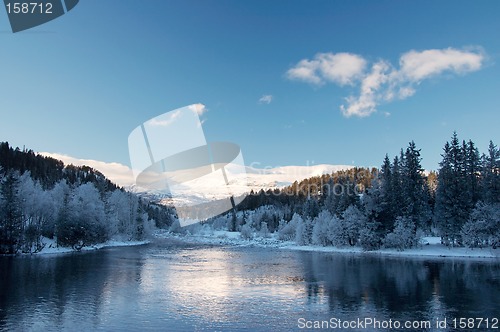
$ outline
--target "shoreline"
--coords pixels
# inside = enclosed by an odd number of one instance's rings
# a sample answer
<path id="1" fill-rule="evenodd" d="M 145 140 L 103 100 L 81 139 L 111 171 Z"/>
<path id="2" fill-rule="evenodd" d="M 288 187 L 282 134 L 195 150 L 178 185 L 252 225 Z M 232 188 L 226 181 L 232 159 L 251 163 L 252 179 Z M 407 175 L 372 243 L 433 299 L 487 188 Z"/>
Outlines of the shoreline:
<path id="1" fill-rule="evenodd" d="M 12 255 L 0 255 L 6 257 L 10 256 L 14 257 L 41 256 L 93 251 L 102 249 L 145 245 L 161 239 L 173 239 L 186 243 L 214 245 L 221 246 L 244 247 L 273 248 L 271 249 L 315 252 L 366 255 L 405 258 L 449 258 L 500 260 L 500 249 L 459 247 L 451 248 L 440 244 L 439 237 L 427 237 L 423 238 L 424 243 L 418 247 L 401 251 L 386 248 L 370 251 L 365 251 L 359 247 L 342 247 L 307 245 L 301 246 L 292 241 L 284 241 L 276 239 L 276 234 L 272 234 L 268 237 L 255 237 L 251 239 L 242 239 L 239 232 L 220 231 L 198 234 L 182 234 L 172 233 L 165 230 L 156 230 L 153 235 L 153 239 L 138 241 L 120 241 L 112 240 L 102 243 L 84 247 L 79 251 L 69 247 L 58 247 L 55 240 L 44 238 L 45 246 L 40 252 L 32 253 L 20 253 Z"/>
<path id="2" fill-rule="evenodd" d="M 452 248 L 441 245 L 439 237 L 428 237 L 422 238 L 425 242 L 417 248 L 407 249 L 403 251 L 399 251 L 396 249 L 388 249 L 384 248 L 371 251 L 365 251 L 359 247 L 345 247 L 321 246 L 310 245 L 304 246 L 300 246 L 291 241 L 282 241 L 277 239 L 274 234 L 267 238 L 258 237 L 248 240 L 240 238 L 240 232 L 214 231 L 210 234 L 189 234 L 185 235 L 172 233 L 164 231 L 158 231 L 153 235 L 157 239 L 175 239 L 183 242 L 190 243 L 221 245 L 225 245 L 237 247 L 251 247 L 270 248 L 284 250 L 304 251 L 330 253 L 353 254 L 374 255 L 381 256 L 405 258 L 447 258 L 500 260 L 500 248 L 496 249 L 488 248 L 478 248 L 456 247 Z"/>
<path id="3" fill-rule="evenodd" d="M 94 251 L 106 248 L 122 247 L 137 246 L 143 245 L 151 243 L 151 240 L 133 241 L 122 241 L 110 240 L 106 242 L 82 247 L 79 251 L 72 248 L 68 247 L 57 246 L 56 241 L 52 239 L 47 238 L 43 238 L 43 242 L 45 243 L 45 247 L 41 251 L 32 253 L 24 253 L 10 254 L 0 255 L 0 257 L 18 257 L 37 256 L 41 256 L 63 254 Z"/>

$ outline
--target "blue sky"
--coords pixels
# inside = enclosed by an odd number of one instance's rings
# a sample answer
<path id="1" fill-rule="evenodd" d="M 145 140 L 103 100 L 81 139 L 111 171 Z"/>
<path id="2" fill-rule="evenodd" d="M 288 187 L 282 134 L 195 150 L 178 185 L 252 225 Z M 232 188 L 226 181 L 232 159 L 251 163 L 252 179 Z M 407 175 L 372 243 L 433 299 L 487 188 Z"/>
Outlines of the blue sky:
<path id="1" fill-rule="evenodd" d="M 259 163 L 261 167 L 321 163 L 378 166 L 386 153 L 394 155 L 412 139 L 422 151 L 423 167 L 436 170 L 444 143 L 456 129 L 461 139 L 473 139 L 484 153 L 490 139 L 500 145 L 500 74 L 499 1 L 226 1 L 82 0 L 71 12 L 49 23 L 24 32 L 12 34 L 5 10 L 0 10 L 0 36 L 2 43 L 0 85 L 0 140 L 42 151 L 129 165 L 127 137 L 136 126 L 162 113 L 195 103 L 203 103 L 208 111 L 201 116 L 208 141 L 231 141 L 241 146 L 246 164 Z"/>

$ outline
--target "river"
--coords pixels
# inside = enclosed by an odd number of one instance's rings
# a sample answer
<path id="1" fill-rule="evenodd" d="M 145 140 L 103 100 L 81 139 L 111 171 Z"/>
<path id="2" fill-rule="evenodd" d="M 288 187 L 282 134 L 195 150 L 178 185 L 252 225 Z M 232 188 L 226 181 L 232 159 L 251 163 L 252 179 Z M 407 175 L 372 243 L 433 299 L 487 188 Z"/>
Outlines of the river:
<path id="1" fill-rule="evenodd" d="M 497 326 L 500 331 L 500 264 L 499 260 L 406 258 L 356 254 L 323 253 L 261 248 L 217 246 L 184 243 L 172 240 L 162 240 L 151 244 L 134 247 L 108 248 L 92 252 L 18 257 L 0 257 L 0 330 L 15 331 L 282 331 L 307 330 L 317 324 L 334 329 L 355 331 L 382 330 L 390 324 L 395 327 L 413 324 L 414 330 L 451 331 L 466 318 L 482 318 L 480 329 Z M 475 328 L 480 320 L 474 320 Z"/>

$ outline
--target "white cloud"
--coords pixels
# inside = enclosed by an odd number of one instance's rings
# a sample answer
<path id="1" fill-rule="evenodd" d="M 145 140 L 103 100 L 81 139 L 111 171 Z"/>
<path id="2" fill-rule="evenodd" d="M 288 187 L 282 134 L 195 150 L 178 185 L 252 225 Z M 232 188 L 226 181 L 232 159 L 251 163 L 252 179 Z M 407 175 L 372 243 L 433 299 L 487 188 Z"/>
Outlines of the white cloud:
<path id="1" fill-rule="evenodd" d="M 322 82 L 321 78 L 317 74 L 316 72 L 318 65 L 317 61 L 301 60 L 296 66 L 292 68 L 287 71 L 287 77 L 290 79 L 299 80 L 315 84 L 321 84 Z"/>
<path id="2" fill-rule="evenodd" d="M 425 50 L 420 52 L 412 50 L 402 55 L 400 59 L 400 72 L 403 78 L 409 81 L 418 82 L 424 79 L 441 74 L 446 71 L 462 74 L 478 70 L 481 68 L 484 58 L 482 52 L 465 51 L 449 48 L 440 50 L 438 49 Z"/>
<path id="3" fill-rule="evenodd" d="M 347 53 L 318 53 L 313 60 L 302 60 L 295 66 L 287 71 L 287 78 L 317 84 L 332 82 L 340 86 L 349 85 L 359 86 L 359 93 L 356 97 L 352 95 L 345 98 L 346 104 L 340 106 L 341 113 L 347 117 L 353 116 L 366 117 L 376 112 L 379 105 L 393 101 L 397 99 L 402 100 L 414 95 L 416 91 L 416 87 L 421 81 L 448 72 L 454 74 L 464 74 L 482 69 L 485 61 L 485 54 L 480 49 L 474 50 L 461 50 L 449 48 L 418 51 L 412 50 L 403 54 L 399 61 L 399 69 L 394 68 L 390 63 L 384 60 L 380 60 L 372 64 L 370 70 L 365 72 L 367 61 L 359 55 Z"/>
<path id="4" fill-rule="evenodd" d="M 135 183 L 131 168 L 127 166 L 119 163 L 108 163 L 100 161 L 88 159 L 80 159 L 76 158 L 66 155 L 56 153 L 40 152 L 41 155 L 49 157 L 63 161 L 67 165 L 72 164 L 76 166 L 81 166 L 85 165 L 93 168 L 99 171 L 103 174 L 109 179 L 117 185 L 126 187 L 135 184 Z"/>
<path id="5" fill-rule="evenodd" d="M 313 60 L 304 59 L 298 62 L 295 66 L 288 70 L 286 74 L 289 79 L 298 80 L 319 85 L 328 82 L 333 82 L 340 85 L 353 85 L 362 75 L 367 61 L 358 55 L 347 53 L 317 53 Z"/>
<path id="6" fill-rule="evenodd" d="M 273 98 L 273 96 L 271 95 L 264 95 L 259 99 L 259 103 L 262 104 L 270 104 L 272 102 Z"/>
<path id="7" fill-rule="evenodd" d="M 202 115 L 208 111 L 208 110 L 204 104 L 198 103 L 196 104 L 194 104 L 187 107 L 194 112 L 199 115 Z"/>
<path id="8" fill-rule="evenodd" d="M 345 117 L 349 117 L 353 115 L 361 117 L 368 116 L 376 111 L 376 107 L 381 97 L 380 92 L 381 87 L 389 80 L 391 67 L 386 61 L 379 61 L 372 66 L 371 72 L 364 77 L 361 82 L 360 93 L 358 98 L 351 96 L 346 99 L 348 106 L 341 105 L 340 108 Z"/>

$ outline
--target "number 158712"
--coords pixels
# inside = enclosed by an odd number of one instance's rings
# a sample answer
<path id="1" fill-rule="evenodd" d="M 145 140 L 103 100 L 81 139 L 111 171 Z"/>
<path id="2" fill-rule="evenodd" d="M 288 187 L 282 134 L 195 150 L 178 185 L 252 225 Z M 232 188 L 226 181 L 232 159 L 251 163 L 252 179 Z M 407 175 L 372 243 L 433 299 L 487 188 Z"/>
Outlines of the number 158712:
<path id="1" fill-rule="evenodd" d="M 52 14 L 52 3 L 48 2 L 47 3 L 27 2 L 22 3 L 7 3 L 6 6 L 8 14 L 48 14 Z"/>

